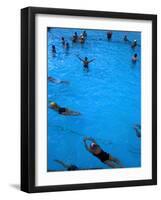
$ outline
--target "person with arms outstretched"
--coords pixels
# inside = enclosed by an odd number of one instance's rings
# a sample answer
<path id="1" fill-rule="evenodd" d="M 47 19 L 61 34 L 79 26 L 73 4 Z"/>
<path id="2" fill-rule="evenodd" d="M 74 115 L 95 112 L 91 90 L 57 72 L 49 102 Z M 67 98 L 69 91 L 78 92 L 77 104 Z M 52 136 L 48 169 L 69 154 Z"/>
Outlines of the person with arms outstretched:
<path id="1" fill-rule="evenodd" d="M 96 157 L 102 162 L 106 165 L 112 168 L 123 168 L 122 164 L 120 162 L 117 158 L 115 158 L 110 154 L 104 151 L 96 142 L 93 138 L 89 137 L 85 137 L 83 140 L 86 150 L 90 152 L 90 153 Z M 87 141 L 90 141 L 90 145 L 87 144 Z"/>
<path id="2" fill-rule="evenodd" d="M 87 57 L 86 57 L 83 59 L 77 55 L 78 59 L 83 62 L 83 65 L 84 69 L 89 70 L 89 63 L 93 62 L 95 59 L 90 60 L 89 61 Z"/>

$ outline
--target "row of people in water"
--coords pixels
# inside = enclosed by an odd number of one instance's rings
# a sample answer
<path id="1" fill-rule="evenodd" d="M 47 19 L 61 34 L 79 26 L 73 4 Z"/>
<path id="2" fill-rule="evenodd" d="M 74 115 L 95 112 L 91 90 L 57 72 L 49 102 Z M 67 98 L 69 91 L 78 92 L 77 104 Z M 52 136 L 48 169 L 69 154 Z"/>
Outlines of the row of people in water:
<path id="1" fill-rule="evenodd" d="M 131 44 L 131 48 L 134 49 L 138 46 L 137 40 L 133 40 L 132 42 L 129 40 L 127 35 L 124 35 L 123 39 L 125 43 L 126 42 L 132 43 Z M 132 57 L 132 62 L 135 63 L 136 63 L 137 59 L 138 61 L 138 56 L 136 52 Z M 112 38 L 112 31 L 108 31 L 110 32 L 107 32 L 107 36 L 108 40 L 111 40 Z"/>
<path id="2" fill-rule="evenodd" d="M 84 32 L 79 35 L 81 36 L 78 36 L 77 32 L 74 33 L 72 37 L 72 41 L 73 43 L 77 43 L 78 42 L 83 44 L 87 38 L 87 33 L 86 31 L 82 31 Z M 139 45 L 138 44 L 136 39 L 131 42 L 128 38 L 128 36 L 126 35 L 124 35 L 123 40 L 126 42 L 130 42 L 131 44 L 131 48 L 135 48 Z M 62 45 L 65 47 L 67 46 L 68 48 L 69 43 L 67 42 L 65 42 L 65 38 L 63 37 L 62 36 L 61 41 Z M 107 39 L 110 41 L 112 39 L 112 35 L 113 35 L 112 31 L 108 31 L 107 34 Z"/>
<path id="3" fill-rule="evenodd" d="M 72 42 L 75 43 L 79 42 L 79 43 L 83 44 L 87 38 L 87 32 L 86 31 L 82 31 L 84 32 L 80 34 L 80 35 L 79 37 L 76 31 L 72 37 Z"/>
<path id="4" fill-rule="evenodd" d="M 86 55 L 84 59 L 82 58 L 78 55 L 76 55 L 83 64 L 83 68 L 87 71 L 89 71 L 89 63 L 90 63 L 94 60 L 96 59 L 94 59 L 88 60 L 88 58 Z M 62 44 L 65 49 L 69 49 L 69 44 L 67 41 L 66 43 L 64 37 L 62 37 Z M 135 63 L 136 63 L 136 62 L 138 59 L 138 55 L 136 52 L 132 57 L 132 62 Z M 132 46 L 134 49 L 137 45 L 137 41 L 135 39 L 132 44 Z M 52 45 L 52 51 L 55 55 L 56 52 L 56 48 L 55 45 Z M 125 41 L 129 41 L 126 35 L 125 35 L 124 39 Z M 75 34 L 73 37 L 76 38 L 78 37 L 76 31 Z M 86 38 L 82 35 L 84 34 L 81 34 L 80 38 L 81 37 Z"/>
<path id="5" fill-rule="evenodd" d="M 128 36 L 126 35 L 124 35 L 123 40 L 125 42 L 130 42 L 131 46 L 132 49 L 133 47 L 133 49 L 137 47 L 138 45 L 137 40 L 136 39 L 131 42 L 128 38 Z M 107 39 L 110 41 L 112 39 L 112 35 L 113 35 L 112 31 L 108 31 L 107 34 Z"/>
<path id="6" fill-rule="evenodd" d="M 80 34 L 80 35 L 79 37 L 76 31 L 72 37 L 72 42 L 74 43 L 78 42 L 82 44 L 84 43 L 87 38 L 87 34 L 86 31 L 82 31 L 84 32 Z M 66 42 L 64 37 L 61 37 L 61 43 L 63 47 L 63 48 L 68 50 L 70 46 L 69 43 L 70 42 Z M 55 55 L 56 52 L 56 48 L 55 45 L 52 45 L 52 51 Z"/>
<path id="7" fill-rule="evenodd" d="M 104 151 L 101 147 L 96 141 L 96 140 L 90 137 L 84 137 L 83 141 L 84 143 L 84 145 L 87 151 L 89 152 L 98 159 L 104 164 L 108 166 L 108 167 L 115 168 L 123 168 L 123 166 L 119 159 L 118 159 L 112 155 L 111 154 L 111 153 Z M 79 170 L 83 170 L 84 169 L 77 166 L 74 164 L 68 164 L 60 160 L 53 160 L 63 166 L 67 171 Z M 136 134 L 138 138 L 141 138 L 141 125 L 139 124 L 135 124 L 134 127 L 135 132 L 136 130 Z M 91 168 L 94 169 L 103 169 L 100 167 Z M 87 142 L 88 140 L 89 144 L 88 146 Z"/>
<path id="8" fill-rule="evenodd" d="M 72 42 L 75 43 L 79 42 L 79 43 L 83 44 L 87 38 L 87 33 L 86 31 L 82 31 L 84 32 L 79 35 L 81 36 L 78 36 L 77 32 L 74 33 L 72 37 Z M 137 47 L 138 45 L 138 43 L 136 39 L 132 41 L 129 40 L 127 35 L 124 35 L 123 39 L 125 43 L 126 42 L 130 42 L 131 46 L 132 49 L 133 47 L 133 49 Z M 69 49 L 69 42 L 66 42 L 64 37 L 61 37 L 61 42 L 63 47 L 67 49 Z M 112 38 L 112 34 L 113 35 L 112 31 L 108 31 L 107 34 L 107 38 L 109 42 Z M 56 49 L 54 44 L 52 47 L 53 53 L 56 53 Z"/>

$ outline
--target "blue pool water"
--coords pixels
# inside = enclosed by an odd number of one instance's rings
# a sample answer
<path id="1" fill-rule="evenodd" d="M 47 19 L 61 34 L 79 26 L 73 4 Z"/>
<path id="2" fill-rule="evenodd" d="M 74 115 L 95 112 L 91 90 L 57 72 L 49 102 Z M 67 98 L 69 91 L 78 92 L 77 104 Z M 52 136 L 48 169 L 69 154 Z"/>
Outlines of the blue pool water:
<path id="1" fill-rule="evenodd" d="M 108 41 L 106 37 L 107 31 L 99 30 L 87 30 L 88 37 L 86 41 L 82 46 L 80 43 L 72 44 L 71 37 L 76 30 L 79 36 L 83 30 L 77 29 L 49 28 L 48 31 L 48 76 L 63 80 L 68 80 L 70 84 L 55 84 L 48 81 L 48 100 L 52 100 L 59 105 L 81 113 L 81 116 L 66 116 L 60 115 L 52 109 L 48 108 L 48 152 L 47 167 L 49 171 L 55 171 L 64 170 L 63 166 L 55 162 L 56 159 L 64 161 L 65 163 L 77 165 L 80 169 L 105 168 L 109 168 L 102 163 L 85 149 L 83 142 L 83 136 L 88 136 L 93 137 L 104 150 L 120 160 L 125 167 L 140 167 L 141 163 L 141 139 L 136 136 L 136 132 L 133 128 L 134 124 L 141 124 L 141 44 L 141 32 L 131 32 L 113 31 L 112 40 Z M 90 59 L 96 58 L 93 62 L 89 64 L 89 73 L 83 70 L 82 62 L 76 57 L 77 53 L 82 59 L 86 56 Z M 133 50 L 130 44 L 123 41 L 123 37 L 126 33 L 130 41 L 137 40 L 139 45 Z M 71 47 L 67 50 L 62 47 L 61 40 L 62 35 Z M 131 60 L 134 53 L 138 54 L 138 61 L 134 64 Z M 57 52 L 54 56 L 52 52 L 52 46 L 54 44 Z"/>

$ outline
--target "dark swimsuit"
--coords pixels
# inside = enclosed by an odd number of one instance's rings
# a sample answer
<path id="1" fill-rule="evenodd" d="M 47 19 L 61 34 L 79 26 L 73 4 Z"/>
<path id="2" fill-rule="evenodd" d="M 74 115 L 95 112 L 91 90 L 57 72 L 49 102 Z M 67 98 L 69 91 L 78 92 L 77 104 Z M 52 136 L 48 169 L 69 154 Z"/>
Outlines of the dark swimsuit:
<path id="1" fill-rule="evenodd" d="M 77 42 L 78 36 L 74 35 L 72 39 L 73 42 Z"/>
<path id="2" fill-rule="evenodd" d="M 97 153 L 97 155 L 93 153 L 93 155 L 103 162 L 103 163 L 108 160 L 110 159 L 110 154 L 105 152 L 102 150 L 101 151 L 98 155 Z"/>
<path id="3" fill-rule="evenodd" d="M 112 37 L 112 33 L 108 33 L 107 35 L 108 39 L 111 39 Z"/>
<path id="4" fill-rule="evenodd" d="M 88 68 L 88 66 L 89 62 L 83 62 L 84 69 L 85 68 L 89 69 Z"/>
<path id="5" fill-rule="evenodd" d="M 61 107 L 58 109 L 58 113 L 61 114 L 65 112 L 66 112 L 66 108 Z"/>

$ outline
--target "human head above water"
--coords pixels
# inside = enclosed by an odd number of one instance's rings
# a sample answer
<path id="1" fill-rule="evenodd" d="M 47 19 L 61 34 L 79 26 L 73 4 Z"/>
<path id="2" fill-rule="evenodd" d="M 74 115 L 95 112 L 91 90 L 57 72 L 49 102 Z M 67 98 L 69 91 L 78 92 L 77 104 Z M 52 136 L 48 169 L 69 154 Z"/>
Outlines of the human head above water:
<path id="1" fill-rule="evenodd" d="M 55 102 L 51 102 L 50 105 L 54 108 L 58 108 L 59 107 Z"/>
<path id="2" fill-rule="evenodd" d="M 90 148 L 93 150 L 97 149 L 98 145 L 97 144 L 92 142 L 90 145 Z"/>

